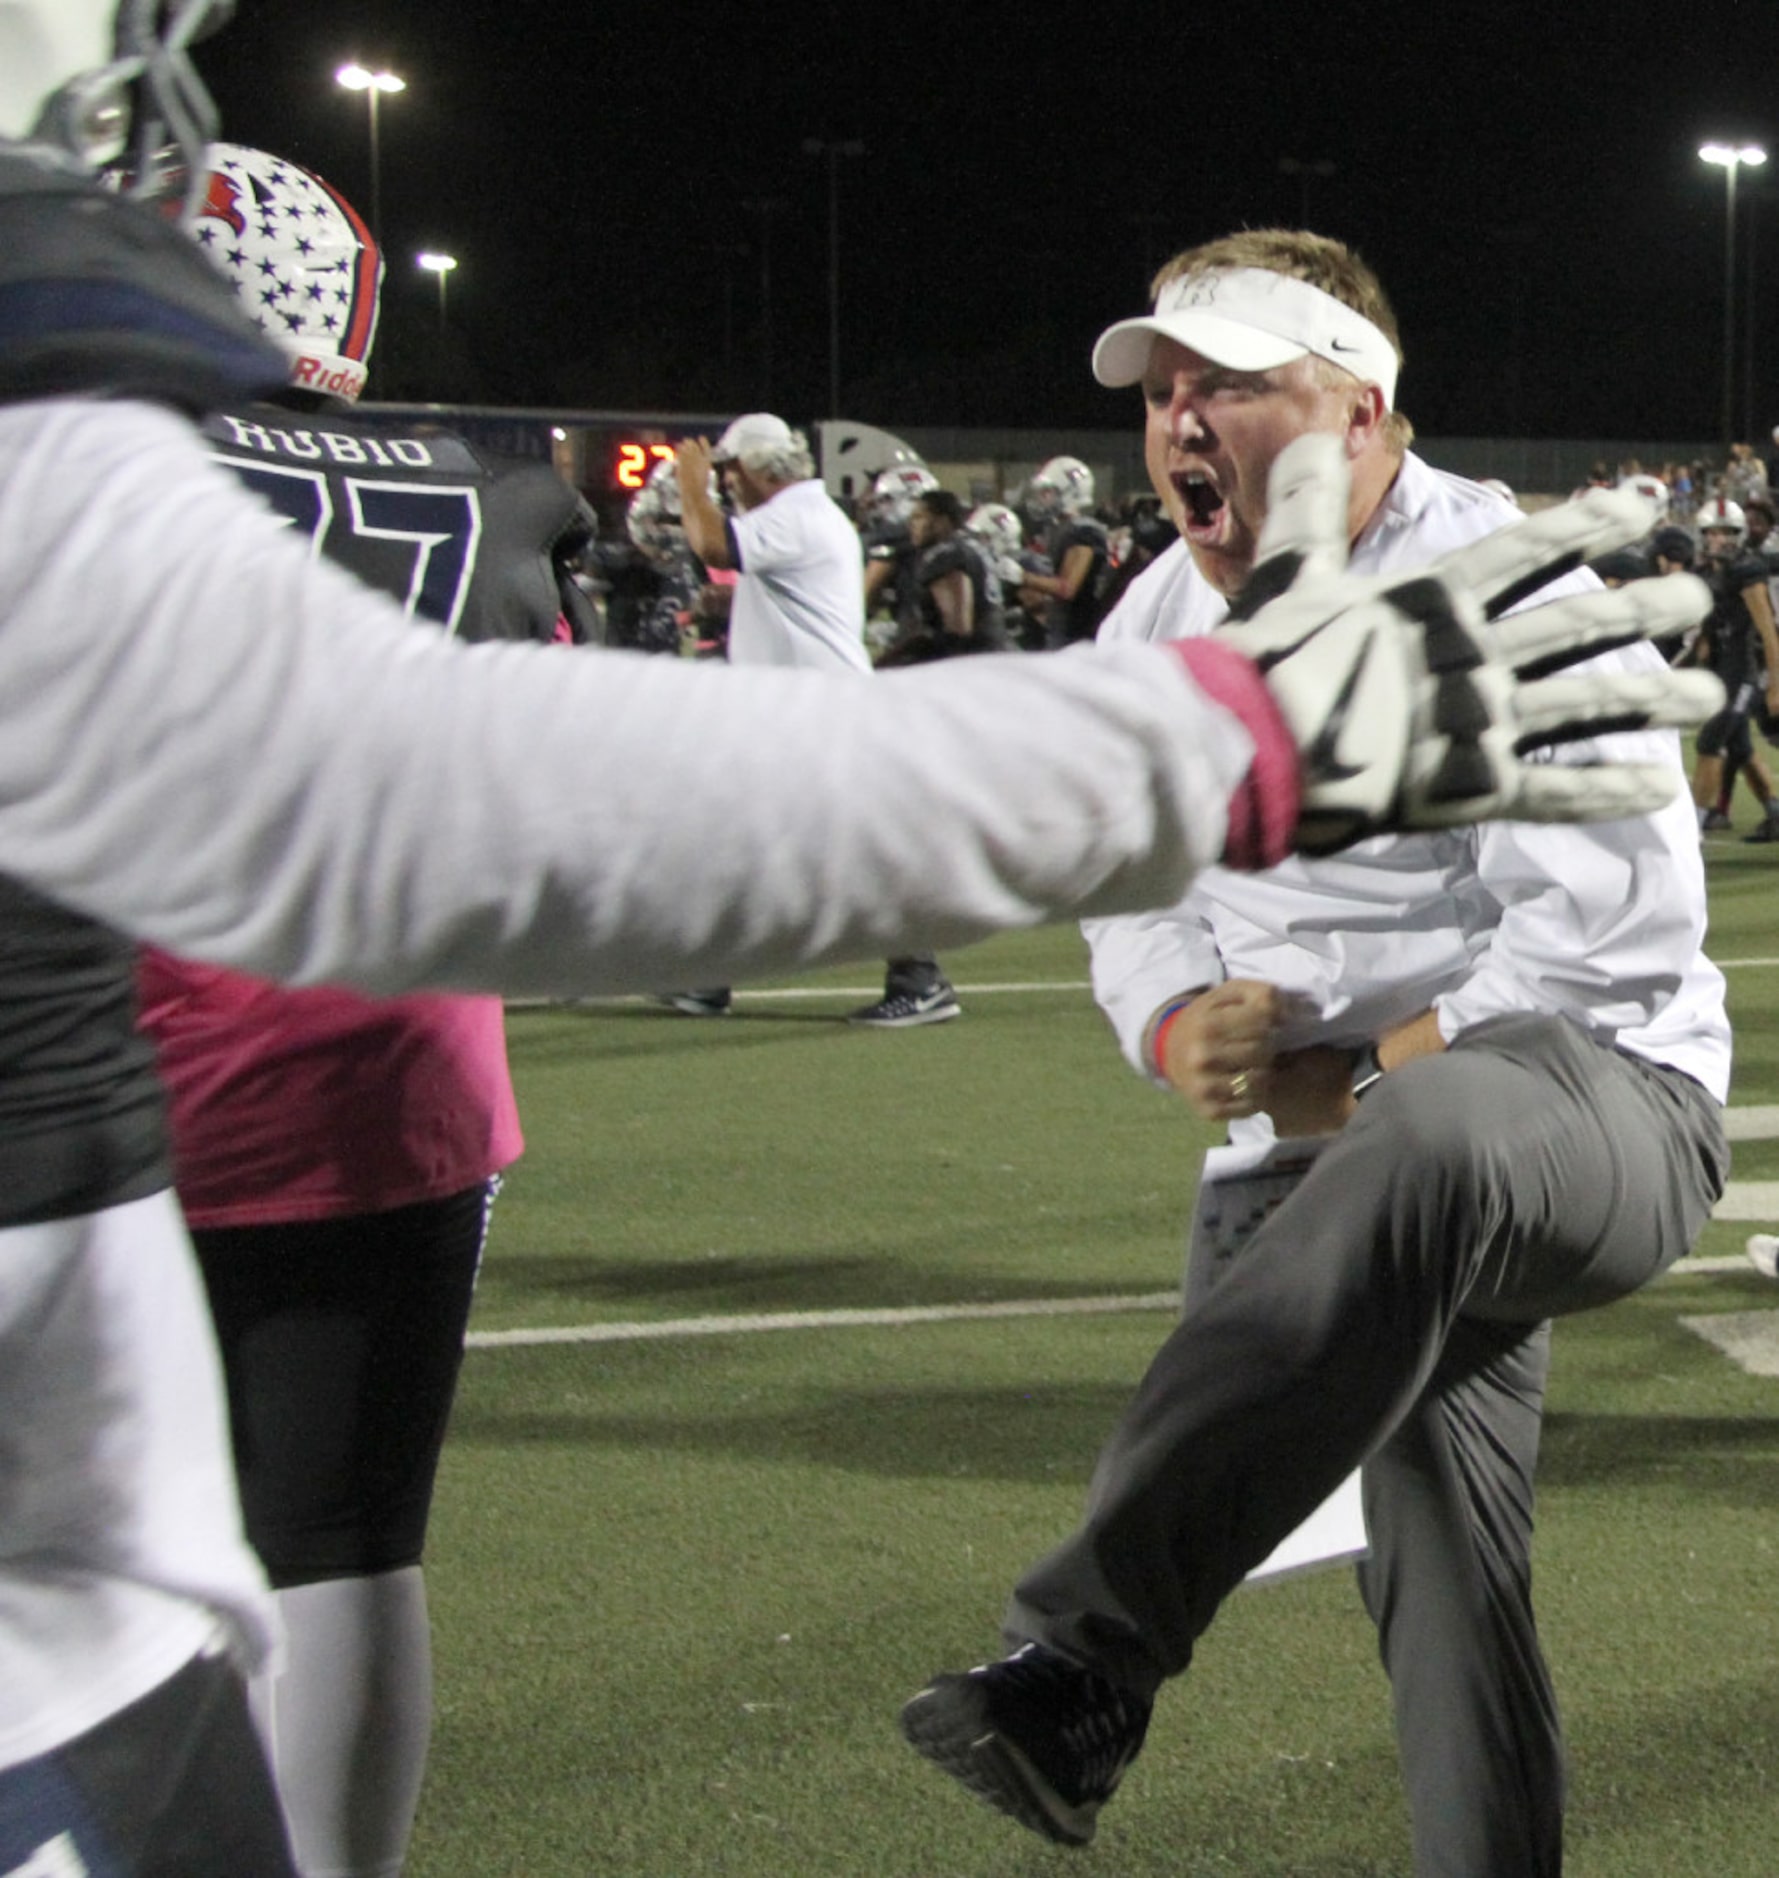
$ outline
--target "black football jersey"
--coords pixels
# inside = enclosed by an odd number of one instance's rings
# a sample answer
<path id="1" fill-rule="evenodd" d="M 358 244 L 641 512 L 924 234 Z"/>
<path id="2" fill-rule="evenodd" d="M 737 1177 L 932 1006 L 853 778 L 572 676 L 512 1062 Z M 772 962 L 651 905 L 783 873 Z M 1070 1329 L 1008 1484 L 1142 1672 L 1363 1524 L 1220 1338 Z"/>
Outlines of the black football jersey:
<path id="1" fill-rule="evenodd" d="M 1092 562 L 1087 575 L 1072 600 L 1052 600 L 1047 627 L 1051 644 L 1058 645 L 1092 638 L 1104 614 L 1111 567 L 1107 531 L 1103 524 L 1089 517 L 1063 517 L 1046 536 L 1045 551 L 1058 574 L 1072 550 L 1085 545 L 1091 552 Z"/>
<path id="2" fill-rule="evenodd" d="M 1764 670 L 1764 650 L 1743 596 L 1748 587 L 1767 585 L 1769 566 L 1756 551 L 1743 550 L 1727 563 L 1704 570 L 1715 601 L 1705 624 L 1708 666 L 1732 692 Z"/>
<path id="3" fill-rule="evenodd" d="M 202 425 L 214 453 L 278 514 L 310 539 L 316 551 L 397 600 L 411 617 L 468 640 L 556 639 L 563 618 L 575 640 L 596 636 L 596 624 L 584 595 L 567 576 L 567 562 L 593 534 L 589 510 L 575 491 L 543 463 L 490 458 L 453 433 L 422 423 L 402 427 L 330 410 L 311 412 L 266 405 L 213 413 Z"/>
<path id="4" fill-rule="evenodd" d="M 1001 583 L 989 553 L 972 537 L 956 533 L 919 551 L 914 561 L 914 578 L 919 592 L 923 629 L 931 636 L 935 656 L 954 656 L 966 653 L 1004 649 L 1008 643 L 1003 612 Z M 962 570 L 972 587 L 974 631 L 968 639 L 947 633 L 930 589 L 943 575 Z"/>

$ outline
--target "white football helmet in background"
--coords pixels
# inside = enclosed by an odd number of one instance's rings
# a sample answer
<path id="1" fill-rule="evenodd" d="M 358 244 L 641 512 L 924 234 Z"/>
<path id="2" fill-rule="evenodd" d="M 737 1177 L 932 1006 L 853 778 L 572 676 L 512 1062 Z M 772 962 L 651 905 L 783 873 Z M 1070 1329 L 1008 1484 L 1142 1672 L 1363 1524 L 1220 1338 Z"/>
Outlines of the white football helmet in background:
<path id="1" fill-rule="evenodd" d="M 906 463 L 884 470 L 874 480 L 867 506 L 867 520 L 876 525 L 886 527 L 905 527 L 910 519 L 916 499 L 922 494 L 939 487 L 938 478 L 922 464 Z"/>
<path id="2" fill-rule="evenodd" d="M 1646 472 L 1639 472 L 1620 478 L 1617 487 L 1630 488 L 1658 505 L 1659 511 L 1658 520 L 1666 520 L 1672 495 L 1667 484 L 1660 476 Z"/>
<path id="3" fill-rule="evenodd" d="M 292 387 L 355 402 L 363 390 L 376 331 L 383 264 L 377 243 L 352 206 L 319 175 L 293 162 L 256 149 L 224 142 L 209 146 L 203 192 L 185 218 L 185 229 L 214 266 L 231 282 L 241 303 L 263 332 L 290 355 Z"/>
<path id="4" fill-rule="evenodd" d="M 651 560 L 662 564 L 676 559 L 684 550 L 683 507 L 675 463 L 663 460 L 655 467 L 641 490 L 633 497 L 626 514 L 626 528 L 633 543 Z M 713 472 L 709 486 L 713 502 L 718 500 L 717 480 Z"/>
<path id="5" fill-rule="evenodd" d="M 978 506 L 966 517 L 965 530 L 985 544 L 998 559 L 1016 558 L 1024 545 L 1023 529 L 1017 514 L 1008 504 L 992 502 Z"/>
<path id="6" fill-rule="evenodd" d="M 1051 458 L 1038 469 L 1026 487 L 1025 502 L 1028 511 L 1037 518 L 1048 520 L 1060 515 L 1076 516 L 1089 512 L 1094 504 L 1095 484 L 1092 472 L 1079 458 L 1065 455 Z"/>
<path id="7" fill-rule="evenodd" d="M 1747 535 L 1746 517 L 1741 506 L 1734 501 L 1721 496 L 1714 496 L 1702 503 L 1695 516 L 1695 524 L 1702 537 L 1707 533 L 1724 532 L 1733 533 L 1737 548 L 1745 543 Z"/>

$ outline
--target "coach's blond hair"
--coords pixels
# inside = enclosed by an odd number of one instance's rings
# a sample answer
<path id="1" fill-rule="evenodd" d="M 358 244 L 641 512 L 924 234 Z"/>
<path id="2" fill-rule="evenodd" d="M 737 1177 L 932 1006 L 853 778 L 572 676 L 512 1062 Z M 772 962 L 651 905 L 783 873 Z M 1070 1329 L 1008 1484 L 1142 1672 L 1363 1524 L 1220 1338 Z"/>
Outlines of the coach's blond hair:
<path id="1" fill-rule="evenodd" d="M 1152 281 L 1151 302 L 1172 281 L 1206 272 L 1251 268 L 1279 273 L 1314 286 L 1363 316 L 1385 335 L 1401 364 L 1404 356 L 1395 314 L 1377 276 L 1354 251 L 1335 239 L 1300 230 L 1269 228 L 1240 231 L 1182 252 L 1165 263 Z M 1398 456 L 1414 441 L 1413 425 L 1400 411 L 1390 411 L 1384 429 L 1385 444 Z M 1319 382 L 1333 386 L 1351 382 L 1352 375 L 1331 362 L 1315 359 Z"/>

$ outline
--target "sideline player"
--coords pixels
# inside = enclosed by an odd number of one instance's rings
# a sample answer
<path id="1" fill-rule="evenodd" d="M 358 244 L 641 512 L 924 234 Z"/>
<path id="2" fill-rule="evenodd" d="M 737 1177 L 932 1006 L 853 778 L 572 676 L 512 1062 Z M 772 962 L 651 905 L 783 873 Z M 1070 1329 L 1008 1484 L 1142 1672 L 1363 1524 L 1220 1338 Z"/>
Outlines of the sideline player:
<path id="1" fill-rule="evenodd" d="M 1530 1562 L 1533 1486 L 1552 1318 L 1625 1296 L 1687 1251 L 1720 1192 L 1729 1161 L 1721 1119 L 1731 1045 L 1720 972 L 1704 957 L 1705 885 L 1675 737 L 1645 732 L 1577 753 L 1663 763 L 1677 789 L 1666 807 L 1581 829 L 1516 824 L 1375 839 L 1243 877 L 1211 868 L 1173 911 L 1091 924 L 1094 987 L 1134 1068 L 1243 1140 L 1327 1137 L 1303 1180 L 1226 1263 L 1190 1276 L 1188 1306 L 1098 1460 L 1081 1529 L 1022 1576 L 1005 1616 L 1006 1658 L 939 1679 L 906 1704 L 903 1728 L 920 1752 L 1035 1832 L 1083 1844 L 1142 1741 L 1160 1685 L 1185 1670 L 1225 1596 L 1361 1462 L 1370 1552 L 1358 1576 L 1392 1686 L 1418 1873 L 1425 1878 L 1554 1878 L 1562 1861 L 1563 1753 L 1555 1699 L 1534 1626 Z M 1301 232 L 1262 229 L 1182 253 L 1156 277 L 1154 312 L 1103 333 L 1093 357 L 1101 383 L 1142 387 L 1147 470 L 1181 537 L 1133 587 L 1101 639 L 1211 643 L 1273 588 L 1261 555 L 1282 461 L 1314 436 L 1352 466 L 1341 528 L 1357 566 L 1381 575 L 1443 551 L 1487 552 L 1509 512 L 1496 496 L 1420 462 L 1394 397 L 1401 356 L 1393 314 L 1372 272 L 1339 243 Z M 1600 663 L 1660 683 L 1660 656 L 1631 645 Z M 1490 633 L 1523 629 L 1509 612 Z"/>
<path id="2" fill-rule="evenodd" d="M 1001 580 L 990 548 L 967 529 L 964 506 L 953 492 L 935 488 L 916 497 L 908 526 L 915 549 L 914 584 L 919 597 L 919 626 L 879 659 L 879 667 L 926 662 L 939 659 L 1008 649 Z"/>
<path id="3" fill-rule="evenodd" d="M 1779 803 L 1770 769 L 1754 748 L 1751 720 L 1758 710 L 1767 716 L 1779 711 L 1779 642 L 1765 558 L 1747 546 L 1747 524 L 1742 508 L 1720 495 L 1701 503 L 1697 517 L 1703 573 L 1714 602 L 1694 648 L 1694 657 L 1724 683 L 1727 704 L 1699 730 L 1692 792 L 1701 832 L 1727 827 L 1733 773 L 1744 773 L 1762 806 L 1764 820 L 1749 840 L 1767 842 L 1779 839 Z"/>
<path id="4" fill-rule="evenodd" d="M 277 1878 L 293 1869 L 235 1665 L 263 1661 L 274 1632 L 261 1573 L 241 1533 L 209 1318 L 176 1210 L 153 1063 L 133 1024 L 134 936 L 186 955 L 298 982 L 570 994 L 645 990 L 660 971 L 757 973 L 970 938 L 1082 909 L 1105 913 L 1167 903 L 1212 858 L 1269 860 L 1313 828 L 1330 789 L 1377 827 L 1469 814 L 1597 815 L 1662 793 L 1662 781 L 1617 770 L 1560 787 L 1516 751 L 1540 692 L 1487 660 L 1476 671 L 1481 766 L 1463 799 L 1434 803 L 1415 779 L 1452 739 L 1418 706 L 1429 602 L 1468 615 L 1485 568 L 1458 563 L 1420 585 L 1414 614 L 1328 572 L 1270 617 L 1267 674 L 1243 654 L 1132 646 L 1044 661 L 986 660 L 875 683 L 514 645 L 465 646 L 415 629 L 391 601 L 316 558 L 210 455 L 193 419 L 283 386 L 287 370 L 163 208 L 168 138 L 198 179 L 212 114 L 186 49 L 229 10 L 216 0 L 0 0 L 0 288 L 12 318 L 0 375 L 0 1357 L 0 1853 L 12 1866 Z M 1334 776 L 1309 758 L 1358 659 L 1375 684 L 1361 775 Z M 1640 519 L 1609 508 L 1530 525 L 1521 571 L 1634 533 Z M 1701 602 L 1670 582 L 1628 611 L 1632 631 L 1682 623 Z M 130 133 L 132 180 L 119 196 L 90 177 Z M 1583 640 L 1599 614 L 1547 608 L 1555 640 Z M 1594 684 L 1577 708 L 1615 716 L 1625 701 Z M 1684 686 L 1640 707 L 1697 712 Z"/>
<path id="5" fill-rule="evenodd" d="M 1091 639 L 1103 618 L 1111 568 L 1108 530 L 1093 514 L 1095 484 L 1092 472 L 1082 460 L 1066 455 L 1050 458 L 1035 472 L 1024 493 L 1024 505 L 1035 523 L 1042 524 L 1041 548 L 1052 572 L 1029 571 L 1021 583 L 1020 600 L 1028 609 L 1044 613 L 1046 645 L 1050 650 Z"/>
<path id="6" fill-rule="evenodd" d="M 378 1001 L 329 986 L 292 990 L 148 949 L 140 973 L 142 1021 L 169 1097 L 175 1182 L 217 1324 L 247 1536 L 266 1568 L 287 1643 L 283 1667 L 253 1688 L 300 1867 L 345 1878 L 378 1878 L 401 1870 L 424 1772 L 431 1722 L 431 1641 L 420 1559 L 483 1241 L 500 1174 L 522 1151 L 499 998 L 420 995 Z M 353 208 L 318 175 L 263 151 L 216 143 L 191 234 L 252 315 L 275 293 L 274 341 L 287 356 L 290 387 L 277 400 L 210 413 L 203 427 L 214 454 L 315 549 L 390 596 L 424 629 L 468 641 L 586 639 L 595 625 L 568 568 L 589 532 L 580 498 L 542 463 L 494 463 L 436 425 L 400 432 L 353 418 L 376 330 L 382 256 Z"/>

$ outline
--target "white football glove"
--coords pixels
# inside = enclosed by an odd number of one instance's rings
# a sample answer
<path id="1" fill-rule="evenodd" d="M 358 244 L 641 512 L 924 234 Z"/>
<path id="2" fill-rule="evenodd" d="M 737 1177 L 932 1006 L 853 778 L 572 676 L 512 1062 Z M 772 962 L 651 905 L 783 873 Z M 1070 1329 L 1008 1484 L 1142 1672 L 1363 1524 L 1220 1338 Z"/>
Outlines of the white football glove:
<path id="1" fill-rule="evenodd" d="M 1359 579 L 1346 573 L 1348 472 L 1338 439 L 1317 433 L 1294 440 L 1274 462 L 1254 575 L 1217 638 L 1256 661 L 1301 753 L 1302 806 L 1293 846 L 1306 853 L 1328 853 L 1376 833 L 1495 819 L 1586 822 L 1648 813 L 1673 799 L 1685 780 L 1676 766 L 1523 761 L 1534 748 L 1621 731 L 1697 725 L 1723 707 L 1723 686 L 1704 672 L 1548 674 L 1617 646 L 1685 629 L 1710 611 L 1711 592 L 1693 576 L 1673 575 L 1551 601 L 1507 618 L 1498 617 L 1537 589 L 1610 549 L 1641 537 L 1656 520 L 1653 502 L 1629 489 L 1594 490 L 1445 555 L 1420 571 Z"/>

